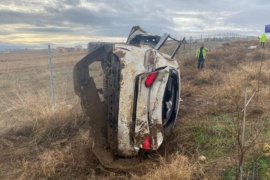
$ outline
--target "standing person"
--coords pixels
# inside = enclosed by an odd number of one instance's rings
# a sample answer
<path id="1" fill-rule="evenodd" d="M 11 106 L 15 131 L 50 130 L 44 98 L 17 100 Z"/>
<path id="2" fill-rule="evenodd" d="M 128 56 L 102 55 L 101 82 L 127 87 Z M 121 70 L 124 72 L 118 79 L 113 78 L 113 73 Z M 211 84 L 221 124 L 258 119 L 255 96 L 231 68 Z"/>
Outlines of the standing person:
<path id="1" fill-rule="evenodd" d="M 263 47 L 264 49 L 265 45 L 266 41 L 267 43 L 267 37 L 265 33 L 264 32 L 260 38 L 260 43 L 262 48 Z"/>
<path id="2" fill-rule="evenodd" d="M 196 54 L 196 58 L 198 59 L 198 63 L 197 67 L 198 69 L 202 69 L 204 67 L 204 63 L 208 50 L 208 49 L 204 47 L 204 44 L 202 44 L 200 48 L 197 49 Z"/>

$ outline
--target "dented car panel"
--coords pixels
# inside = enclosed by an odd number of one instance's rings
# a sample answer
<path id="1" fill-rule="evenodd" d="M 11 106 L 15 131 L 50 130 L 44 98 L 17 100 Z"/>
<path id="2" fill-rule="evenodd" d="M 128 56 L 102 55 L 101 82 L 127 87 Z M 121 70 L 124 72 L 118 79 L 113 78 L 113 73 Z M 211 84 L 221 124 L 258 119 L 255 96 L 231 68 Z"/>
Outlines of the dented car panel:
<path id="1" fill-rule="evenodd" d="M 163 141 L 164 135 L 162 125 L 162 101 L 170 69 L 178 69 L 180 65 L 175 61 L 167 61 L 157 50 L 146 48 L 139 48 L 134 46 L 119 44 L 114 45 L 114 54 L 118 56 L 122 65 L 121 74 L 119 107 L 118 120 L 118 154 L 126 156 L 131 156 L 137 153 L 140 148 L 141 148 L 145 138 L 150 136 L 151 140 L 151 150 L 157 150 Z M 149 72 L 149 70 L 157 70 L 159 73 L 157 78 L 151 88 L 147 88 L 144 83 Z M 152 67 L 146 66 L 145 61 L 146 57 L 150 59 Z M 136 79 L 138 82 L 138 92 L 134 91 Z M 134 106 L 136 106 L 136 116 L 134 120 L 133 114 Z M 136 94 L 136 101 L 134 104 L 134 100 L 135 92 Z M 162 68 L 162 71 L 157 69 Z"/>
<path id="2" fill-rule="evenodd" d="M 145 50 L 140 48 L 131 46 L 123 45 L 115 45 L 114 54 L 118 56 L 122 67 L 121 72 L 120 92 L 119 99 L 118 125 L 118 154 L 125 156 L 131 156 L 137 153 L 137 150 L 135 150 L 132 142 L 132 138 L 130 136 L 132 124 L 132 117 L 133 105 L 135 81 L 137 75 L 145 72 L 145 70 L 142 61 L 140 64 L 140 59 L 144 59 Z M 120 56 L 124 54 L 124 56 Z"/>
<path id="3" fill-rule="evenodd" d="M 150 91 L 148 107 L 149 109 L 149 116 L 151 140 L 152 144 L 152 148 L 153 150 L 157 150 L 163 141 L 164 134 L 162 124 L 162 101 L 166 85 L 169 75 L 169 71 L 166 69 L 160 72 L 154 84 L 149 91 Z"/>
<path id="4" fill-rule="evenodd" d="M 134 143 L 135 147 L 140 148 L 142 148 L 142 145 L 145 138 L 150 136 L 149 122 L 148 119 L 148 103 L 149 91 L 145 86 L 143 83 L 144 83 L 146 76 L 145 78 L 145 74 L 144 74 L 140 76 L 138 80 L 138 92 L 134 92 L 137 93 L 137 100 L 134 104 L 136 107 L 136 115 L 133 120 L 134 120 L 135 125 L 134 134 Z"/>
<path id="5" fill-rule="evenodd" d="M 126 44 L 112 44 L 108 43 L 102 44 L 92 51 L 75 65 L 73 73 L 74 77 L 74 89 L 76 93 L 80 98 L 82 107 L 89 121 L 93 138 L 93 152 L 104 166 L 110 167 L 115 160 L 114 155 L 125 157 L 129 157 L 137 155 L 140 150 L 145 150 L 149 151 L 158 149 L 164 140 L 164 137 L 170 133 L 176 121 L 180 99 L 180 70 L 178 62 L 173 58 L 181 45 L 182 41 L 176 41 L 177 46 L 172 55 L 161 53 L 159 50 L 170 36 L 165 34 L 163 37 L 152 35 L 147 33 L 139 27 L 133 27 L 129 36 Z M 104 75 L 95 74 L 103 78 L 103 82 L 102 89 L 97 89 L 94 78 L 94 74 L 89 66 L 99 60 Z M 102 80 L 97 81 L 101 84 Z"/>

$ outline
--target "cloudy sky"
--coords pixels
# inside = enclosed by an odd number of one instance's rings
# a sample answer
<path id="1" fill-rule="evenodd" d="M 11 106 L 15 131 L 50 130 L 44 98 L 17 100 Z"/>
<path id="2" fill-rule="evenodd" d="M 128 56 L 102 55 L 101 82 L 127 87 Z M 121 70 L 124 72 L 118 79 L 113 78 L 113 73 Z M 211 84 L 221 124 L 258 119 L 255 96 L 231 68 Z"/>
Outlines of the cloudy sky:
<path id="1" fill-rule="evenodd" d="M 232 32 L 244 35 L 260 35 L 264 30 L 264 24 L 270 24 L 270 0 L 162 0 L 92 0 L 0 0 L 0 43 L 35 45 L 40 45 L 48 43 L 66 45 L 84 43 L 91 41 L 123 41 L 128 34 L 130 29 L 134 25 L 139 25 L 148 31 L 157 34 L 169 33 L 177 37 L 188 36 L 198 36 L 201 34 L 208 34 Z"/>

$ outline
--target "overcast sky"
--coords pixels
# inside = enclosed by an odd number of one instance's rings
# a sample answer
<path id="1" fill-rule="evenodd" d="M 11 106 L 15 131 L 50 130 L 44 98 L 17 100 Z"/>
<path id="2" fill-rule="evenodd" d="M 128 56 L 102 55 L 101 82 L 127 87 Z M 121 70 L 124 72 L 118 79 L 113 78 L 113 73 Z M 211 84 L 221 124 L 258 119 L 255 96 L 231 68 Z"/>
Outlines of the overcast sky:
<path id="1" fill-rule="evenodd" d="M 270 24 L 270 0 L 187 0 L 117 0 L 0 0 L 0 43 L 22 44 L 37 45 L 49 43 L 67 45 L 79 43 L 86 43 L 89 41 L 113 41 L 124 40 L 133 25 L 139 25 L 149 32 L 161 35 L 164 33 L 169 33 L 177 37 L 205 34 L 210 34 L 228 32 L 233 32 L 245 35 L 260 35 L 264 30 L 264 24 Z"/>

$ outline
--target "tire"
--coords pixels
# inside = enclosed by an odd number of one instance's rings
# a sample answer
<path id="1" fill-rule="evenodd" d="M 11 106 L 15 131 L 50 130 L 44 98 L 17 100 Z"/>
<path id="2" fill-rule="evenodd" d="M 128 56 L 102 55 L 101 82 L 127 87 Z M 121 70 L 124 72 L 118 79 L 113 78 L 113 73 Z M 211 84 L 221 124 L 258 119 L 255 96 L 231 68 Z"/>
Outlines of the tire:
<path id="1" fill-rule="evenodd" d="M 164 132 L 166 136 L 170 135 L 174 126 L 178 109 L 179 95 L 179 81 L 177 73 L 173 70 L 172 70 L 168 79 L 164 94 L 163 99 L 162 112 L 162 116 L 163 126 Z"/>

